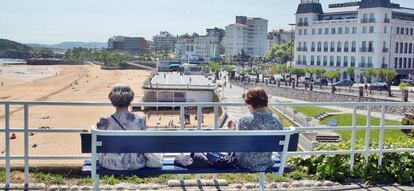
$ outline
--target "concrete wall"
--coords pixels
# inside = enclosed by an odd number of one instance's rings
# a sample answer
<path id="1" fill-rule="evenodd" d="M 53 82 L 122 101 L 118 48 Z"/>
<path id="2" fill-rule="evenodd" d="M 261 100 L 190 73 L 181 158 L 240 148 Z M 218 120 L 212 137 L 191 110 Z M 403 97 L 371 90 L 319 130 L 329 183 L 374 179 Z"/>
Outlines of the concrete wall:
<path id="1" fill-rule="evenodd" d="M 186 91 L 187 102 L 213 102 L 213 91 Z"/>

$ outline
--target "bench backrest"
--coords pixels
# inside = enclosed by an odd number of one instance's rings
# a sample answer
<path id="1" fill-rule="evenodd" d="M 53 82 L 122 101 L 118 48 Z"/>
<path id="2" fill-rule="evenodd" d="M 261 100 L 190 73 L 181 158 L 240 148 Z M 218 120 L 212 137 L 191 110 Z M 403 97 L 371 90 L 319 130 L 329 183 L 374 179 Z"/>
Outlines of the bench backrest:
<path id="1" fill-rule="evenodd" d="M 296 151 L 298 143 L 298 134 L 292 129 L 290 130 L 268 131 L 178 131 L 174 132 L 168 131 L 162 131 L 158 132 L 150 131 L 106 131 L 92 130 L 92 134 L 96 133 L 97 148 L 96 153 L 171 153 L 194 152 L 282 152 L 288 136 L 289 144 L 288 151 Z M 91 146 L 91 137 L 84 134 L 82 137 L 82 152 L 89 154 Z"/>

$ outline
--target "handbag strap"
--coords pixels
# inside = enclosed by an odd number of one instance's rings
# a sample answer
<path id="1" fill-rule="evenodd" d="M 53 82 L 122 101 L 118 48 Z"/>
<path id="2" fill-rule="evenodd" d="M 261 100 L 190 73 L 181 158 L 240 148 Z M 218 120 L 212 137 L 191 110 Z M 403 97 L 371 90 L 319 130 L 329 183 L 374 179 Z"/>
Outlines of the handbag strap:
<path id="1" fill-rule="evenodd" d="M 123 130 L 126 130 L 126 128 L 118 121 L 114 115 L 111 115 L 111 116 L 116 122 Z"/>

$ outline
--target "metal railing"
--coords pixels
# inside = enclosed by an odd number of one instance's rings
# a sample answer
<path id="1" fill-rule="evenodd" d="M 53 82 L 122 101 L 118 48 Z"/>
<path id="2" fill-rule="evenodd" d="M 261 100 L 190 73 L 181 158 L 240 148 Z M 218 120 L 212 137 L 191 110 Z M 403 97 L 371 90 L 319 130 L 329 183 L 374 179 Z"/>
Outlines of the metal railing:
<path id="1" fill-rule="evenodd" d="M 289 152 L 288 155 L 293 156 L 328 155 L 350 155 L 350 168 L 353 169 L 356 154 L 364 154 L 366 163 L 368 160 L 368 155 L 374 153 L 379 155 L 378 160 L 378 165 L 382 165 L 383 153 L 414 152 L 414 148 L 384 149 L 384 131 L 391 129 L 414 129 L 414 126 L 385 125 L 386 107 L 414 107 L 414 103 L 400 102 L 388 102 L 384 103 L 378 102 L 373 103 L 353 102 L 336 102 L 332 103 L 270 103 L 269 105 L 277 108 L 300 106 L 339 106 L 352 108 L 352 126 L 338 127 L 302 127 L 296 128 L 297 133 L 304 132 L 342 130 L 352 131 L 351 142 L 351 148 L 348 150 L 326 151 L 321 150 L 317 151 L 307 151 Z M 11 160 L 24 160 L 24 182 L 28 187 L 29 181 L 29 169 L 31 160 L 73 160 L 90 159 L 91 155 L 31 155 L 29 152 L 29 133 L 53 133 L 76 134 L 81 133 L 83 129 L 75 128 L 34 129 L 29 127 L 29 109 L 33 106 L 55 106 L 64 107 L 68 106 L 85 107 L 107 107 L 112 105 L 110 103 L 94 102 L 42 102 L 20 101 L 0 101 L 0 106 L 4 107 L 4 118 L 5 124 L 4 128 L 0 128 L 0 133 L 4 133 L 5 152 L 0 158 L 5 162 L 6 178 L 6 186 L 10 184 L 11 178 L 10 174 L 11 166 Z M 185 117 L 185 109 L 189 107 L 197 108 L 197 119 L 201 119 L 203 108 L 214 108 L 214 125 L 208 129 L 219 130 L 219 107 L 245 107 L 245 103 L 135 103 L 130 106 L 137 107 L 176 107 L 180 108 L 180 126 L 179 130 L 186 130 Z M 10 134 L 14 132 L 24 133 L 23 140 L 24 151 L 23 155 L 11 155 L 10 148 Z M 22 107 L 24 116 L 23 120 L 24 128 L 11 128 L 10 120 L 12 113 L 10 109 L 11 106 L 18 106 Z M 356 132 L 359 130 L 366 130 L 365 143 L 365 148 L 361 150 L 356 150 Z M 366 126 L 357 126 L 357 117 L 358 109 L 362 107 L 366 107 L 367 115 Z M 371 124 L 372 117 L 371 113 L 374 107 L 381 107 L 381 121 L 379 126 L 375 126 Z M 371 137 L 370 130 L 380 130 L 379 141 L 379 147 L 373 150 L 370 146 L 370 141 Z M 204 130 L 201 120 L 197 120 L 197 130 Z"/>

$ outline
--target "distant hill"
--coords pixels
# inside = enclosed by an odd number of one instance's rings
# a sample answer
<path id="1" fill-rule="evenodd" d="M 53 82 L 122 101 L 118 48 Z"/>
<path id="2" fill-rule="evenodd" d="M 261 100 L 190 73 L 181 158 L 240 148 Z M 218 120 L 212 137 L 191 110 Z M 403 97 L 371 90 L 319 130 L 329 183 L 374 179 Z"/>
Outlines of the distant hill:
<path id="1" fill-rule="evenodd" d="M 54 53 L 50 50 L 47 48 L 42 48 L 38 47 L 34 48 L 24 44 L 9 40 L 5 39 L 0 39 L 0 58 L 13 58 L 20 59 L 33 58 L 31 57 L 38 58 L 46 58 L 53 57 Z"/>
<path id="2" fill-rule="evenodd" d="M 63 50 L 70 49 L 75 47 L 90 48 L 99 48 L 97 49 L 105 48 L 107 47 L 107 43 L 101 42 L 61 42 L 63 43 L 55 44 L 26 44 L 32 47 L 43 47 L 53 49 L 59 49 Z"/>

